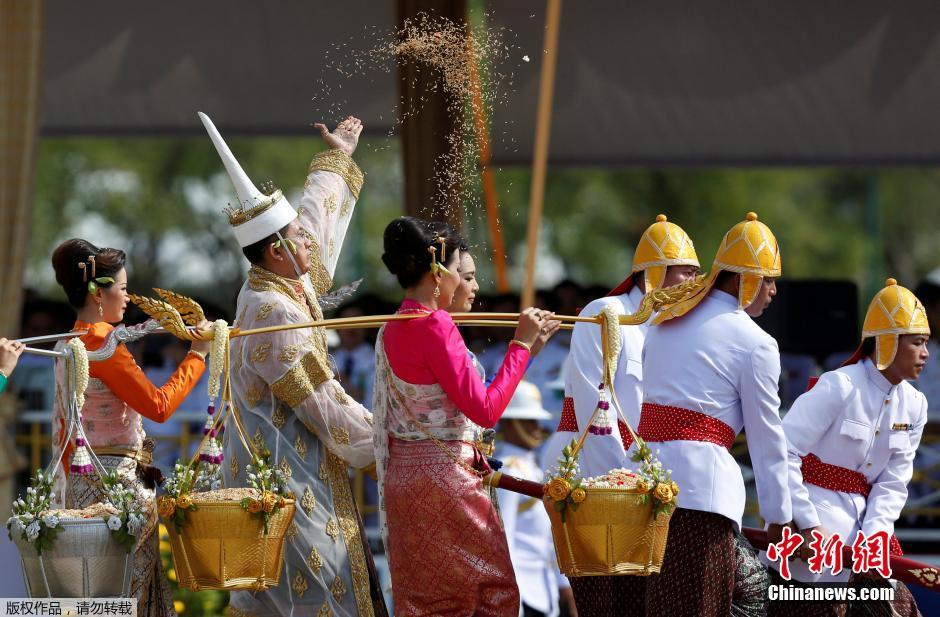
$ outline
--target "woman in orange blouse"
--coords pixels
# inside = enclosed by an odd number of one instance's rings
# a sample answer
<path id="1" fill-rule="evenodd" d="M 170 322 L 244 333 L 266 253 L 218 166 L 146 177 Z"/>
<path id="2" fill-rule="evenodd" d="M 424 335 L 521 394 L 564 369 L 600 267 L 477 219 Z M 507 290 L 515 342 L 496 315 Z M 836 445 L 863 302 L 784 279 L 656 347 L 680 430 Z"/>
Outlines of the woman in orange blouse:
<path id="1" fill-rule="evenodd" d="M 160 389 L 149 381 L 124 344 L 120 344 L 108 360 L 89 363 L 89 381 L 81 414 L 89 446 L 107 470 L 116 470 L 121 482 L 134 491 L 137 500 L 146 512 L 146 521 L 139 530 L 131 592 L 138 599 L 138 616 L 176 615 L 159 555 L 154 485 L 153 479 L 160 474 L 150 467 L 152 442 L 145 443 L 142 417 L 161 423 L 169 419 L 197 383 L 205 369 L 205 356 L 209 349 L 210 342 L 194 341 L 188 354 L 168 381 Z M 51 258 L 58 281 L 78 315 L 73 329 L 88 331 L 81 338 L 89 352 L 101 348 L 115 324 L 123 319 L 128 301 L 124 251 L 97 247 L 84 240 L 71 238 L 58 246 Z M 96 472 L 85 474 L 73 468 L 65 493 L 65 507 L 83 508 L 102 500 L 104 496 Z M 58 364 L 53 443 L 64 448 L 65 430 L 64 367 Z M 67 454 L 62 463 L 67 466 L 70 458 Z"/>

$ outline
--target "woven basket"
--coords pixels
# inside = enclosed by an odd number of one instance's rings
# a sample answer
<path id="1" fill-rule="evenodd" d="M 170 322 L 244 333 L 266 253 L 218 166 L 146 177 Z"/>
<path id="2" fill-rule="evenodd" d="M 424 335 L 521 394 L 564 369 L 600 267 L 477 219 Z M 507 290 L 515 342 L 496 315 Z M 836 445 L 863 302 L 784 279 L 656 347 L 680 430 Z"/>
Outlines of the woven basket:
<path id="1" fill-rule="evenodd" d="M 557 560 L 562 573 L 570 577 L 609 575 L 647 575 L 659 572 L 663 559 L 671 514 L 661 513 L 654 521 L 652 517 L 653 495 L 606 488 L 584 488 L 587 496 L 575 512 L 567 507 L 564 521 L 554 506 L 555 502 L 547 495 L 543 500 L 551 521 Z"/>
<path id="2" fill-rule="evenodd" d="M 260 516 L 250 514 L 235 501 L 200 501 L 197 492 L 191 497 L 199 509 L 186 513 L 186 522 L 181 533 L 177 533 L 171 521 L 164 521 L 169 533 L 173 559 L 180 586 L 196 591 L 212 589 L 241 589 L 262 590 L 279 584 L 283 563 L 283 548 L 285 536 L 295 513 L 295 501 L 291 498 L 269 519 L 268 534 L 264 533 L 263 521 Z"/>
<path id="3" fill-rule="evenodd" d="M 59 524 L 63 529 L 57 536 L 52 548 L 44 550 L 41 556 L 37 554 L 35 545 L 26 541 L 25 535 L 13 534 L 13 539 L 20 552 L 28 592 L 31 597 L 54 597 L 77 598 L 100 597 L 128 597 L 135 553 L 129 553 L 117 540 L 113 539 L 105 521 L 98 517 L 89 519 L 60 519 Z"/>

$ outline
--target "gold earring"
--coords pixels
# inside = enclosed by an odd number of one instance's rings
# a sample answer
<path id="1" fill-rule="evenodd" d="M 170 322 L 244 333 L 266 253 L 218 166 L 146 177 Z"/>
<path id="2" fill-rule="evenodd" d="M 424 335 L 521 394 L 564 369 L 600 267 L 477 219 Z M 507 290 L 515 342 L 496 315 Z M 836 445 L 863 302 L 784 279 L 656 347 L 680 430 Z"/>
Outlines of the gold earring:
<path id="1" fill-rule="evenodd" d="M 98 304 L 98 314 L 103 317 L 104 313 L 102 305 L 99 302 Z"/>
<path id="2" fill-rule="evenodd" d="M 441 292 L 440 291 L 440 279 L 438 279 L 437 282 L 434 292 L 434 296 L 435 298 L 439 298 Z"/>

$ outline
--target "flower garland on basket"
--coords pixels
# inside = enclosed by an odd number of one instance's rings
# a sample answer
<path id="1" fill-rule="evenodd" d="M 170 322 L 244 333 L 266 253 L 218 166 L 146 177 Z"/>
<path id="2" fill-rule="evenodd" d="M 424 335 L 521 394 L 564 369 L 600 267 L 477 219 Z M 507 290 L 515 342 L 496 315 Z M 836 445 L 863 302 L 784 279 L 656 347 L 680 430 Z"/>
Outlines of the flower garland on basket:
<path id="1" fill-rule="evenodd" d="M 174 525 L 176 532 L 180 533 L 185 524 L 186 512 L 198 510 L 190 495 L 194 488 L 196 471 L 188 466 L 177 461 L 169 477 L 165 482 L 163 488 L 166 494 L 157 498 L 158 512 L 162 517 L 171 521 Z"/>
<path id="2" fill-rule="evenodd" d="M 249 514 L 262 516 L 265 536 L 269 533 L 268 525 L 271 518 L 282 508 L 286 505 L 286 499 L 294 497 L 288 490 L 287 477 L 279 468 L 270 464 L 270 454 L 266 452 L 259 456 L 253 458 L 253 462 L 246 466 L 248 484 L 258 493 L 258 497 L 246 497 L 241 500 L 240 504 Z"/>
<path id="3" fill-rule="evenodd" d="M 653 507 L 652 511 L 654 519 L 661 514 L 670 514 L 676 506 L 676 500 L 679 493 L 679 487 L 671 478 L 672 470 L 663 470 L 662 463 L 658 460 L 659 450 L 655 451 L 655 457 L 645 440 L 638 439 L 636 450 L 631 456 L 631 460 L 639 464 L 639 471 L 637 485 L 637 491 L 647 493 L 643 499 L 652 499 Z"/>
<path id="4" fill-rule="evenodd" d="M 656 459 L 643 439 L 637 442 L 637 449 L 631 457 L 632 461 L 639 463 L 639 469 L 636 473 L 624 468 L 616 468 L 600 476 L 583 478 L 579 476 L 578 451 L 578 440 L 573 440 L 563 450 L 557 466 L 547 470 L 546 475 L 549 479 L 544 489 L 545 494 L 554 502 L 553 508 L 560 513 L 562 522 L 566 522 L 566 513 L 570 507 L 571 512 L 576 512 L 580 506 L 589 497 L 588 489 L 613 489 L 641 493 L 643 502 L 652 499 L 652 515 L 654 520 L 662 514 L 670 514 L 675 507 L 679 488 L 671 479 L 671 470 L 664 470 L 660 461 Z"/>
<path id="5" fill-rule="evenodd" d="M 67 342 L 65 360 L 69 383 L 69 425 L 76 433 L 74 440 L 76 447 L 70 469 L 75 474 L 92 474 L 97 472 L 105 498 L 98 503 L 78 511 L 53 509 L 55 475 L 53 471 L 62 460 L 55 460 L 46 471 L 37 470 L 26 492 L 25 498 L 19 497 L 12 505 L 12 516 L 6 521 L 11 541 L 14 533 L 25 535 L 27 542 L 35 545 L 38 556 L 45 550 L 51 550 L 58 534 L 64 530 L 61 519 L 90 518 L 101 516 L 114 538 L 130 553 L 136 544 L 137 538 L 146 521 L 146 511 L 135 499 L 135 494 L 120 482 L 116 471 L 106 471 L 97 459 L 91 456 L 82 424 L 80 410 L 84 404 L 84 394 L 89 381 L 87 352 L 81 340 L 76 337 Z"/>
<path id="6" fill-rule="evenodd" d="M 106 502 L 111 504 L 117 509 L 117 513 L 103 517 L 114 538 L 130 553 L 136 544 L 137 538 L 147 519 L 145 509 L 137 502 L 133 491 L 125 487 L 119 480 L 115 470 L 110 470 L 102 479 L 102 484 L 105 490 Z"/>
<path id="7" fill-rule="evenodd" d="M 35 545 L 37 554 L 42 555 L 43 549 L 51 549 L 56 537 L 62 530 L 58 516 L 49 510 L 54 496 L 52 488 L 55 478 L 52 474 L 44 474 L 41 470 L 37 470 L 36 474 L 31 480 L 31 485 L 27 488 L 25 499 L 21 497 L 12 503 L 12 515 L 6 522 L 10 540 L 14 539 L 13 534 L 20 536 L 25 535 L 28 542 Z"/>
<path id="8" fill-rule="evenodd" d="M 545 493 L 553 500 L 555 510 L 559 512 L 563 522 L 565 521 L 568 508 L 575 512 L 586 497 L 586 492 L 583 485 L 583 480 L 578 476 L 580 469 L 576 455 L 577 439 L 573 441 L 563 449 L 562 456 L 558 461 L 558 466 L 547 470 L 547 477 L 550 478 L 544 489 Z"/>

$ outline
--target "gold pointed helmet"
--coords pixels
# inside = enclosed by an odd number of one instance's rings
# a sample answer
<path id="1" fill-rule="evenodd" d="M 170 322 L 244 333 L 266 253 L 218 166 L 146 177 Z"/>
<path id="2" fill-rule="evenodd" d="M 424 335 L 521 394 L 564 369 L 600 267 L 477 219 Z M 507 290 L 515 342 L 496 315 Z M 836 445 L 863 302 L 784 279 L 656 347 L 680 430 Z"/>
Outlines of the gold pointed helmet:
<path id="1" fill-rule="evenodd" d="M 774 234 L 765 224 L 759 221 L 756 213 L 750 211 L 744 220 L 736 225 L 725 235 L 719 248 L 713 266 L 713 271 L 723 270 L 742 274 L 739 292 L 739 308 L 745 308 L 753 302 L 757 295 L 764 277 L 778 278 L 782 272 L 779 247 Z"/>
<path id="2" fill-rule="evenodd" d="M 894 360 L 898 347 L 898 336 L 902 334 L 929 334 L 930 330 L 925 310 L 922 304 L 908 288 L 898 285 L 896 279 L 888 278 L 884 288 L 876 294 L 868 308 L 863 326 L 862 338 L 875 337 L 876 342 L 874 359 L 878 370 L 885 370 Z"/>
<path id="3" fill-rule="evenodd" d="M 690 265 L 698 267 L 699 263 L 692 240 L 682 228 L 668 220 L 665 214 L 658 214 L 655 222 L 644 231 L 637 246 L 634 256 L 632 272 L 644 271 L 646 292 L 662 287 L 668 266 Z"/>
<path id="4" fill-rule="evenodd" d="M 703 285 L 700 291 L 687 299 L 663 310 L 654 320 L 655 324 L 683 315 L 697 306 L 713 287 L 720 271 L 728 271 L 741 275 L 738 297 L 739 309 L 747 308 L 756 298 L 764 277 L 776 278 L 780 276 L 782 271 L 780 250 L 774 235 L 767 225 L 759 221 L 756 213 L 748 212 L 744 220 L 732 227 L 724 236 L 717 252 L 710 275 Z"/>
<path id="5" fill-rule="evenodd" d="M 646 292 L 661 288 L 665 280 L 667 269 L 671 266 L 690 265 L 699 267 L 699 263 L 692 240 L 682 228 L 668 220 L 665 214 L 658 214 L 655 222 L 646 229 L 639 240 L 635 253 L 631 273 L 625 280 L 607 295 L 614 296 L 628 292 L 634 285 L 634 274 L 643 271 Z"/>

